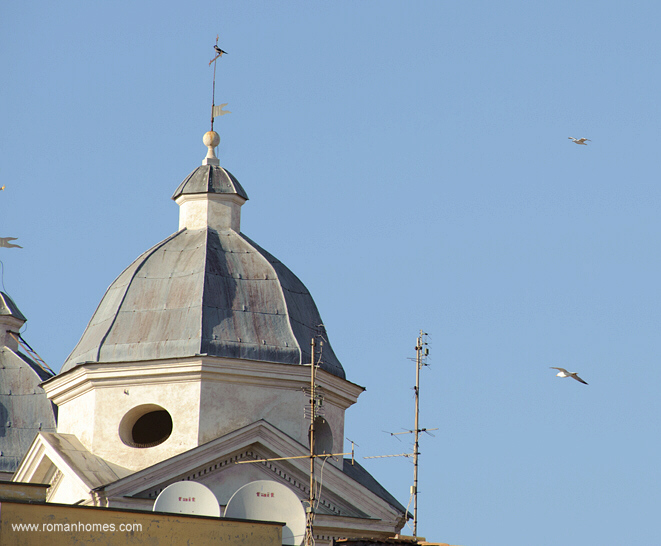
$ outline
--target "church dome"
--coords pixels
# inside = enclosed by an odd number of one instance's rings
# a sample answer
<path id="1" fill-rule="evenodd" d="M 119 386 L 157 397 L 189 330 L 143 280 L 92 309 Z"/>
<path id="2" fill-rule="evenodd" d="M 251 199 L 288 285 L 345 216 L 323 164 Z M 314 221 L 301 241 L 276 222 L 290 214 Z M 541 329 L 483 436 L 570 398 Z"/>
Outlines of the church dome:
<path id="1" fill-rule="evenodd" d="M 7 294 L 0 292 L 0 447 L 0 480 L 9 478 L 17 468 L 35 436 L 40 431 L 54 432 L 56 425 L 56 408 L 47 398 L 39 383 L 54 377 L 52 373 L 26 343 L 19 332 L 27 320 L 13 301 Z"/>
<path id="2" fill-rule="evenodd" d="M 242 233 L 239 228 L 240 208 L 249 197 L 233 175 L 218 165 L 218 158 L 208 156 L 203 165 L 192 172 L 177 189 L 172 197 L 180 206 L 180 230 L 138 257 L 109 287 L 77 345 L 64 364 L 61 374 L 85 362 L 138 362 L 206 355 L 215 357 L 297 365 L 310 363 L 310 340 L 320 334 L 324 340 L 319 367 L 344 380 L 345 374 L 327 339 L 321 318 L 312 297 L 301 281 L 282 263 Z"/>
<path id="3" fill-rule="evenodd" d="M 202 165 L 189 174 L 175 191 L 172 197 L 173 201 L 183 194 L 204 194 L 208 193 L 221 194 L 235 194 L 248 201 L 247 194 L 239 182 L 230 172 L 219 166 L 211 165 Z"/>

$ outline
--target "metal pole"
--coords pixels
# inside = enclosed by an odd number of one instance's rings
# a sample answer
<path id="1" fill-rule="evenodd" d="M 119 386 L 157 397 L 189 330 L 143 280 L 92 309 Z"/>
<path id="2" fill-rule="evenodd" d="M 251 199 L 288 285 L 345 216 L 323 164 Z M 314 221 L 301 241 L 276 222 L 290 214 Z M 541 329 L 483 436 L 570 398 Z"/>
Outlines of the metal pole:
<path id="1" fill-rule="evenodd" d="M 316 380 L 315 375 L 315 339 L 311 338 L 311 377 L 310 400 L 310 472 L 309 495 L 309 506 L 307 516 L 306 535 L 305 546 L 312 546 L 313 542 L 314 500 L 315 502 L 314 481 L 314 466 L 315 456 L 314 449 L 315 431 L 314 427 L 315 415 L 315 384 Z"/>
<path id="2" fill-rule="evenodd" d="M 413 487 L 414 503 L 413 534 L 413 538 L 417 537 L 417 519 L 418 509 L 417 505 L 418 483 L 419 427 L 419 382 L 422 353 L 422 329 L 420 335 L 417 339 L 416 350 L 416 375 L 415 398 L 415 407 L 414 448 L 414 483 Z"/>
<path id="3" fill-rule="evenodd" d="M 212 100 L 211 123 L 211 132 L 213 132 L 214 118 L 215 96 L 215 91 L 216 69 L 216 64 L 217 56 L 214 60 L 214 70 L 213 79 Z M 216 42 L 216 46 L 217 46 L 219 37 L 217 34 Z"/>
<path id="4" fill-rule="evenodd" d="M 216 68 L 216 61 L 214 61 L 214 68 L 213 83 L 212 98 L 212 102 L 211 123 L 211 131 L 213 132 L 214 117 L 215 97 L 215 90 Z"/>

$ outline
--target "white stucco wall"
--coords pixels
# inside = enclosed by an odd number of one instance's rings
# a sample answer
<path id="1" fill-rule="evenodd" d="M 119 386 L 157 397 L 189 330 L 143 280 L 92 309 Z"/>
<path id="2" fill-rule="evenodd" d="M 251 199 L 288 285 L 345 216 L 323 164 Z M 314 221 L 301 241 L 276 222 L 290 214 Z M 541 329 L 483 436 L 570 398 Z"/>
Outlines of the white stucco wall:
<path id="1" fill-rule="evenodd" d="M 58 413 L 57 432 L 64 433 L 74 434 L 87 449 L 92 451 L 95 428 L 93 425 L 93 417 L 95 413 L 96 390 L 90 390 L 82 394 L 72 398 L 65 403 L 58 405 Z"/>
<path id="2" fill-rule="evenodd" d="M 200 387 L 199 382 L 190 381 L 185 383 L 179 382 L 171 384 L 141 384 L 99 389 L 94 420 L 94 437 L 92 452 L 106 460 L 132 470 L 138 470 L 149 466 L 197 446 Z M 172 419 L 173 425 L 171 436 L 163 443 L 149 448 L 128 447 L 119 436 L 119 427 L 123 417 L 132 409 L 147 404 L 153 404 L 167 410 Z"/>
<path id="3" fill-rule="evenodd" d="M 200 389 L 199 382 L 177 382 L 170 384 L 157 383 L 153 384 L 132 384 L 128 381 L 124 384 L 91 390 L 60 405 L 59 412 L 58 432 L 74 434 L 88 450 L 109 462 L 114 463 L 131 470 L 139 470 L 198 446 L 198 424 Z M 154 404 L 168 411 L 173 420 L 173 429 L 169 438 L 160 445 L 148 448 L 139 448 L 126 445 L 119 436 L 119 427 L 122 419 L 132 408 L 146 404 Z"/>
<path id="4" fill-rule="evenodd" d="M 302 443 L 307 444 L 307 430 L 303 412 L 308 397 L 299 389 L 274 389 L 267 386 L 241 385 L 229 382 L 207 381 L 202 386 L 201 392 L 200 435 L 200 443 L 204 443 L 261 419 L 269 422 Z"/>
<path id="5" fill-rule="evenodd" d="M 107 461 L 131 470 L 140 470 L 260 420 L 268 422 L 303 445 L 308 447 L 309 421 L 304 412 L 309 406 L 309 396 L 303 390 L 309 388 L 308 367 L 203 357 L 201 358 L 154 362 L 140 365 L 125 363 L 91 364 L 59 376 L 44 386 L 48 395 L 59 407 L 58 432 L 74 434 L 88 450 Z M 120 433 L 121 420 L 135 407 L 150 405 L 165 409 L 172 417 L 173 427 L 170 437 L 162 444 L 151 447 L 132 447 L 121 440 Z M 333 438 L 332 453 L 342 453 L 344 444 L 344 409 L 354 403 L 362 388 L 325 373 L 320 381 L 324 393 L 323 416 L 331 427 Z M 341 456 L 329 464 L 341 465 Z"/>
<path id="6" fill-rule="evenodd" d="M 179 229 L 187 228 L 191 230 L 211 228 L 221 231 L 231 229 L 239 233 L 240 226 L 241 207 L 245 199 L 232 195 L 198 194 L 187 194 L 178 197 L 176 201 L 180 206 Z"/>

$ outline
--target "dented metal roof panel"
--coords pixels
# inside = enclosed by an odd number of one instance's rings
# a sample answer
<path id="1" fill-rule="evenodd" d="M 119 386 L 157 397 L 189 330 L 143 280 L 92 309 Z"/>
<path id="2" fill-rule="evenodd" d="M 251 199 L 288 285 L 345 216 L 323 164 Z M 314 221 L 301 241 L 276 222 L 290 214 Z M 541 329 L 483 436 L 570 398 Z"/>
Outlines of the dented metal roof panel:
<path id="1" fill-rule="evenodd" d="M 243 236 L 269 263 L 277 276 L 284 298 L 290 320 L 289 325 L 294 336 L 298 340 L 301 356 L 301 364 L 309 363 L 311 358 L 310 344 L 313 337 L 320 335 L 325 343 L 316 352 L 315 360 L 321 359 L 323 369 L 341 378 L 345 378 L 345 373 L 328 340 L 328 336 L 315 303 L 310 293 L 300 280 L 280 261 L 248 238 Z"/>
<path id="2" fill-rule="evenodd" d="M 219 232 L 212 229 L 192 230 L 184 229 L 144 253 L 120 275 L 107 291 L 78 344 L 61 369 L 65 372 L 82 362 L 125 362 L 194 356 L 198 354 L 289 364 L 310 363 L 310 338 L 320 333 L 321 318 L 312 297 L 300 280 L 279 261 L 248 238 L 231 230 Z M 344 379 L 345 374 L 329 343 L 325 342 L 321 368 Z"/>

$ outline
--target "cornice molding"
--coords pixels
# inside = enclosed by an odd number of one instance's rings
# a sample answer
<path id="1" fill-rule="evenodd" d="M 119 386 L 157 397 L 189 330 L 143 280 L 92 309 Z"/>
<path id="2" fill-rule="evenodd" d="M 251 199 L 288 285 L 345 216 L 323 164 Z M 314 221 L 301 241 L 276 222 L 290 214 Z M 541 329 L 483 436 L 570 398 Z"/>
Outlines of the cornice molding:
<path id="1" fill-rule="evenodd" d="M 256 361 L 229 359 L 200 355 L 196 357 L 136 363 L 93 362 L 80 364 L 66 373 L 54 377 L 41 384 L 49 399 L 57 405 L 61 405 L 96 388 L 128 387 L 143 384 L 170 384 L 196 382 L 218 382 L 267 387 L 279 389 L 300 389 L 309 386 L 309 366 L 268 363 Z M 345 410 L 357 401 L 364 388 L 322 370 L 317 371 L 317 383 L 325 392 L 327 401 L 336 405 Z"/>

